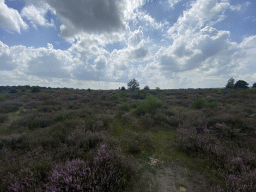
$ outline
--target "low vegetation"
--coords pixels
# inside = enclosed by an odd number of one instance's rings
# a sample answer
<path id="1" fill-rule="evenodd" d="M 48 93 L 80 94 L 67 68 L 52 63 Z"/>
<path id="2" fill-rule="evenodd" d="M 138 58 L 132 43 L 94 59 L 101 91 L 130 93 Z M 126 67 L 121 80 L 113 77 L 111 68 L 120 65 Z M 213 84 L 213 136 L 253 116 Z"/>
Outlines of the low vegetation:
<path id="1" fill-rule="evenodd" d="M 192 185 L 176 180 L 174 184 L 177 188 L 182 187 L 196 191 L 256 191 L 256 105 L 255 101 L 256 95 L 254 89 L 231 89 L 234 81 L 230 79 L 227 89 L 204 89 L 150 90 L 148 86 L 142 90 L 138 90 L 136 81 L 129 82 L 131 89 L 125 89 L 106 91 L 51 88 L 32 87 L 28 86 L 1 89 L 0 102 L 0 191 L 130 191 L 161 191 L 161 186 L 153 179 L 159 170 L 181 166 L 186 166 L 189 170 L 186 177 L 191 181 Z M 159 162 L 156 167 L 148 163 L 153 159 L 157 159 Z M 199 179 L 195 176 L 200 173 L 203 177 L 199 180 L 203 184 L 198 186 Z"/>

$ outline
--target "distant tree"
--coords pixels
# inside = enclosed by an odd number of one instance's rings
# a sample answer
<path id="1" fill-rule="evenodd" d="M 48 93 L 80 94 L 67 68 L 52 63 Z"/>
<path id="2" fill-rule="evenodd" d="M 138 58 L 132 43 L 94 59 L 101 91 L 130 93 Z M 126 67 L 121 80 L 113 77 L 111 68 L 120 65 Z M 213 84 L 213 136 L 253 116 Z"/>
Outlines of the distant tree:
<path id="1" fill-rule="evenodd" d="M 121 89 L 121 91 L 125 91 L 126 90 L 124 86 L 122 86 Z"/>
<path id="2" fill-rule="evenodd" d="M 246 82 L 242 80 L 239 80 L 235 83 L 234 88 L 242 88 L 246 89 L 250 87 L 247 86 L 250 85 Z"/>
<path id="3" fill-rule="evenodd" d="M 256 88 L 256 83 L 254 83 L 252 88 Z"/>
<path id="4" fill-rule="evenodd" d="M 157 89 L 155 90 L 160 91 L 160 88 L 158 87 L 155 88 Z"/>
<path id="5" fill-rule="evenodd" d="M 145 90 L 150 90 L 149 86 L 145 86 L 144 89 Z"/>
<path id="6" fill-rule="evenodd" d="M 227 83 L 226 86 L 226 88 L 234 88 L 234 79 L 232 78 L 230 78 Z"/>
<path id="7" fill-rule="evenodd" d="M 38 86 L 32 86 L 31 89 L 31 93 L 35 93 L 40 92 L 40 87 Z"/>
<path id="8" fill-rule="evenodd" d="M 15 88 L 11 88 L 9 91 L 9 93 L 17 93 L 17 90 Z"/>
<path id="9" fill-rule="evenodd" d="M 130 80 L 128 84 L 127 84 L 129 89 L 134 90 L 139 90 L 139 86 L 140 86 L 138 82 L 134 79 L 132 80 Z"/>

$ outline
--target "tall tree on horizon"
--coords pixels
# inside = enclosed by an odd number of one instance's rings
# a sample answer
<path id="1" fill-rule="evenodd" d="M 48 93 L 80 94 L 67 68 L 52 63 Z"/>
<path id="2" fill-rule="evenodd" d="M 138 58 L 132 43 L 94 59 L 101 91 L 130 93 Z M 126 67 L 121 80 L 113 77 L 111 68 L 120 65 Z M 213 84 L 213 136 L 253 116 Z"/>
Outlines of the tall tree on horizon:
<path id="1" fill-rule="evenodd" d="M 128 84 L 127 84 L 129 89 L 134 90 L 138 90 L 140 85 L 139 84 L 137 81 L 138 80 L 132 79 L 134 80 L 130 80 Z"/>

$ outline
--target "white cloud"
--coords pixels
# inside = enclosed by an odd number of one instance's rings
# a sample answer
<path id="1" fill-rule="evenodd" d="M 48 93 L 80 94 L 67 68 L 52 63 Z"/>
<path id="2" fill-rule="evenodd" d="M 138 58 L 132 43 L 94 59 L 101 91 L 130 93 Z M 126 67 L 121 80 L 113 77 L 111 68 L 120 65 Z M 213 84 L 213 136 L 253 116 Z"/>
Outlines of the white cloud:
<path id="1" fill-rule="evenodd" d="M 4 0 L 0 0 L 0 26 L 4 29 L 11 31 L 14 31 L 20 33 L 21 29 L 28 29 L 28 25 L 24 22 L 20 15 L 18 11 L 11 8 L 10 8 L 6 5 Z"/>
<path id="2" fill-rule="evenodd" d="M 98 56 L 94 61 L 94 65 L 95 63 L 94 67 L 97 71 L 101 71 L 105 69 L 107 62 L 107 60 L 105 56 L 103 55 Z"/>
<path id="3" fill-rule="evenodd" d="M 30 5 L 23 8 L 21 12 L 21 16 L 24 17 L 26 17 L 31 23 L 34 28 L 37 28 L 38 25 L 45 26 L 49 26 L 53 27 L 54 25 L 54 23 L 52 19 L 50 24 L 45 18 L 45 15 L 49 9 L 49 8 L 45 3 L 44 6 L 39 8 L 40 7 L 35 7 L 34 5 Z"/>

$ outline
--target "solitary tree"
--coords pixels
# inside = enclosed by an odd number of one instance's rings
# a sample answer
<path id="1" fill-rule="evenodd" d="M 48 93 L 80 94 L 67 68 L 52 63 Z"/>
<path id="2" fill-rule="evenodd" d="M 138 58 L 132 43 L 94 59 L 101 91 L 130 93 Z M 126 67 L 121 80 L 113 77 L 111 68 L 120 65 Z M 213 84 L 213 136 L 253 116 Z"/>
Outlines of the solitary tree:
<path id="1" fill-rule="evenodd" d="M 125 87 L 123 86 L 122 85 L 121 91 L 125 91 Z"/>
<path id="2" fill-rule="evenodd" d="M 134 90 L 138 90 L 140 85 L 139 84 L 135 79 L 131 80 L 130 80 L 128 84 L 127 84 L 129 89 Z"/>
<path id="3" fill-rule="evenodd" d="M 254 83 L 253 86 L 253 88 L 256 88 L 256 83 Z"/>
<path id="4" fill-rule="evenodd" d="M 250 85 L 246 82 L 242 80 L 240 80 L 236 82 L 234 86 L 234 88 L 245 88 L 245 89 L 249 88 L 248 85 Z"/>
<path id="5" fill-rule="evenodd" d="M 150 90 L 149 86 L 145 86 L 144 89 L 145 90 Z"/>
<path id="6" fill-rule="evenodd" d="M 226 88 L 234 88 L 234 79 L 232 78 L 230 78 L 227 83 L 226 86 Z"/>

